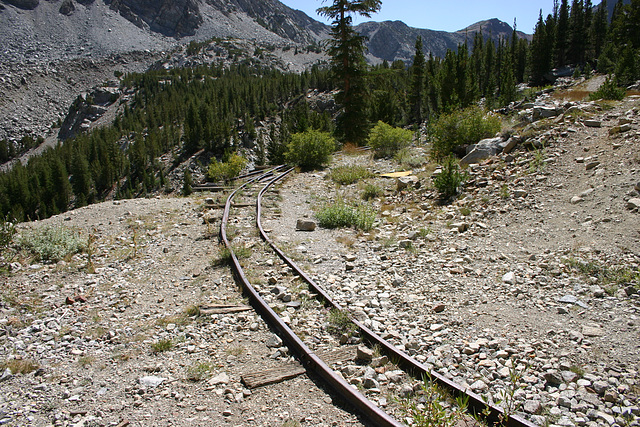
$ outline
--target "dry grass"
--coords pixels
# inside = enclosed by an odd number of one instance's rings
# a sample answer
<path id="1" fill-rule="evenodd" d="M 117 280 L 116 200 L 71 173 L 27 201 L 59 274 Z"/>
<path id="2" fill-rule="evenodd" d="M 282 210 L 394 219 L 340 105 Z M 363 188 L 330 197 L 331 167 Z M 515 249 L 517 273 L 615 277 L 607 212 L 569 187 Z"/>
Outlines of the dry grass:
<path id="1" fill-rule="evenodd" d="M 35 371 L 41 367 L 35 362 L 31 360 L 27 359 L 11 359 L 0 363 L 0 370 L 4 371 L 8 368 L 13 375 L 20 374 L 25 375 Z"/>
<path id="2" fill-rule="evenodd" d="M 592 92 L 592 91 L 571 89 L 572 90 L 567 90 L 557 91 L 553 93 L 553 98 L 560 100 L 576 102 L 581 101 L 585 101 Z"/>

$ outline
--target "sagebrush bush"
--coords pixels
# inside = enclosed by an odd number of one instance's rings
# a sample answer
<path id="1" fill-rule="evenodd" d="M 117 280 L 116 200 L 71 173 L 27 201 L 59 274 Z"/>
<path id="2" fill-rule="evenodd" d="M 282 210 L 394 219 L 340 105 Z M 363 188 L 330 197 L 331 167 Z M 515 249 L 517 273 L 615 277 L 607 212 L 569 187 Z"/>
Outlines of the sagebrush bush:
<path id="1" fill-rule="evenodd" d="M 316 213 L 316 218 L 320 226 L 326 228 L 330 228 L 353 227 L 360 230 L 367 231 L 371 230 L 375 221 L 376 214 L 372 207 L 366 204 L 357 203 L 353 205 L 348 204 L 342 200 L 337 201 L 323 205 Z"/>
<path id="2" fill-rule="evenodd" d="M 441 159 L 445 158 L 453 153 L 456 146 L 468 144 L 474 144 L 483 139 L 491 137 L 501 130 L 501 122 L 498 117 L 491 115 L 485 114 L 481 108 L 477 107 L 472 107 L 440 116 L 430 127 L 429 135 L 433 146 L 432 151 L 432 158 Z"/>
<path id="3" fill-rule="evenodd" d="M 285 156 L 286 161 L 290 164 L 298 166 L 304 170 L 311 170 L 321 168 L 329 162 L 331 154 L 336 151 L 336 140 L 328 133 L 311 129 L 302 133 L 292 134 Z"/>
<path id="4" fill-rule="evenodd" d="M 81 236 L 79 231 L 63 226 L 44 226 L 37 228 L 24 231 L 19 241 L 20 247 L 30 252 L 40 260 L 56 262 L 64 259 L 71 255 L 81 252 L 86 248 L 87 240 Z"/>
<path id="5" fill-rule="evenodd" d="M 366 168 L 362 166 L 352 165 L 354 166 L 340 166 L 332 169 L 329 175 L 330 179 L 334 182 L 341 185 L 348 185 L 353 184 L 359 181 L 359 180 L 368 178 L 372 176 L 372 173 Z"/>
<path id="6" fill-rule="evenodd" d="M 247 166 L 247 160 L 243 157 L 237 154 L 233 154 L 225 161 L 221 162 L 215 159 L 210 163 L 207 174 L 209 180 L 216 182 L 221 181 L 228 181 L 240 175 L 240 172 Z"/>
<path id="7" fill-rule="evenodd" d="M 396 153 L 404 148 L 408 147 L 412 140 L 413 136 L 413 132 L 412 131 L 399 128 L 395 128 L 381 121 L 379 121 L 369 134 L 368 143 L 374 151 L 377 158 L 386 158 L 393 157 Z"/>
<path id="8" fill-rule="evenodd" d="M 450 156 L 443 163 L 441 173 L 437 175 L 433 182 L 433 183 L 439 194 L 441 200 L 447 200 L 458 194 L 460 188 L 467 179 L 467 174 L 461 171 L 458 163 L 454 158 Z"/>
<path id="9" fill-rule="evenodd" d="M 368 201 L 376 198 L 382 196 L 383 192 L 383 189 L 378 186 L 374 184 L 366 184 L 363 189 L 362 196 L 363 199 Z"/>

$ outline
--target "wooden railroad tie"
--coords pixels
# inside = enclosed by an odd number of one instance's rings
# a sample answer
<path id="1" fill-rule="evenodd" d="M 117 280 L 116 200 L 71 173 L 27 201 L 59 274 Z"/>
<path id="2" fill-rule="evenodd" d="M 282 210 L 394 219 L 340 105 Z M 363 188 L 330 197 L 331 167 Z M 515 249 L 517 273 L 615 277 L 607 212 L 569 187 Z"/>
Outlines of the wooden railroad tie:
<path id="1" fill-rule="evenodd" d="M 299 363 L 295 362 L 278 367 L 245 374 L 241 377 L 243 383 L 250 389 L 277 383 L 294 378 L 305 373 L 306 369 Z M 354 360 L 356 356 L 356 348 L 352 346 L 346 346 L 330 351 L 320 351 L 315 353 L 328 365 Z"/>

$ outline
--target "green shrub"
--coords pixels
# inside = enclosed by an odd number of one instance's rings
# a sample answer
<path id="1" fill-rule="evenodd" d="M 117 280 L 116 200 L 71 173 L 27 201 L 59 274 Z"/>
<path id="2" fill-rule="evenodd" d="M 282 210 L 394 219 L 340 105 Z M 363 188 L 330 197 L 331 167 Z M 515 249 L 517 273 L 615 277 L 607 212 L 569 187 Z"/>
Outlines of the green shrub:
<path id="1" fill-rule="evenodd" d="M 388 158 L 394 156 L 397 152 L 406 147 L 412 142 L 413 134 L 410 130 L 406 130 L 399 128 L 395 128 L 381 121 L 379 121 L 369 134 L 368 144 L 373 148 L 376 157 L 381 158 Z"/>
<path id="2" fill-rule="evenodd" d="M 590 94 L 588 99 L 592 101 L 604 99 L 605 100 L 622 100 L 626 94 L 625 88 L 618 87 L 614 79 L 607 78 L 597 91 Z"/>
<path id="3" fill-rule="evenodd" d="M 241 171 L 247 166 L 247 160 L 243 157 L 233 153 L 226 161 L 220 162 L 214 159 L 209 166 L 207 175 L 210 180 L 215 182 L 222 181 L 229 181 L 239 175 Z"/>
<path id="4" fill-rule="evenodd" d="M 404 148 L 397 152 L 394 157 L 395 159 L 400 165 L 411 168 L 416 168 L 420 167 L 428 161 L 423 155 L 417 153 L 409 148 Z"/>
<path id="5" fill-rule="evenodd" d="M 319 168 L 327 164 L 331 155 L 336 149 L 336 140 L 328 133 L 310 129 L 302 133 L 297 133 L 292 135 L 285 156 L 286 161 L 291 164 L 298 166 L 304 170 L 311 170 Z"/>
<path id="6" fill-rule="evenodd" d="M 320 226 L 326 228 L 330 228 L 353 227 L 360 230 L 369 231 L 373 226 L 376 216 L 376 214 L 372 207 L 366 204 L 359 204 L 349 205 L 342 200 L 326 204 L 319 209 L 315 216 Z"/>
<path id="7" fill-rule="evenodd" d="M 383 194 L 383 190 L 379 186 L 372 184 L 366 184 L 363 190 L 362 197 L 362 198 L 367 201 L 379 197 Z"/>
<path id="8" fill-rule="evenodd" d="M 501 128 L 501 122 L 498 117 L 484 114 L 483 110 L 478 107 L 471 107 L 467 109 L 440 116 L 433 124 L 430 129 L 430 137 L 433 145 L 432 154 L 433 157 L 439 159 L 445 158 L 453 153 L 456 146 L 476 143 L 482 139 L 494 136 Z"/>
<path id="9" fill-rule="evenodd" d="M 362 166 L 340 166 L 331 170 L 329 176 L 331 180 L 338 184 L 343 185 L 349 185 L 355 183 L 360 180 L 368 178 L 372 176 L 372 173 Z"/>
<path id="10" fill-rule="evenodd" d="M 172 340 L 168 339 L 161 339 L 151 344 L 152 351 L 155 353 L 159 353 L 167 351 L 172 349 L 173 348 L 173 344 Z"/>
<path id="11" fill-rule="evenodd" d="M 38 228 L 25 231 L 19 240 L 20 247 L 30 252 L 40 260 L 45 261 L 58 261 L 66 258 L 71 255 L 78 253 L 84 250 L 86 246 L 87 240 L 81 237 L 79 231 L 62 226 L 44 226 Z"/>
<path id="12" fill-rule="evenodd" d="M 467 177 L 466 173 L 462 172 L 461 171 L 457 162 L 454 158 L 450 156 L 443 163 L 443 167 L 441 173 L 437 175 L 433 182 L 442 200 L 447 200 L 458 194 L 459 189 L 464 182 L 466 181 Z"/>

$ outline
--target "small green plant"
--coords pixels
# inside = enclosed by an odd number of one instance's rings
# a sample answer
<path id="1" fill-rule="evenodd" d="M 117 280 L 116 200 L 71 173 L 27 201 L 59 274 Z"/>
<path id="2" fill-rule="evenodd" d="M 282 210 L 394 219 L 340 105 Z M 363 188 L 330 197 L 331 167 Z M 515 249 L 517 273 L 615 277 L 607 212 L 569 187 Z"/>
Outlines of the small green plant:
<path id="1" fill-rule="evenodd" d="M 19 240 L 20 246 L 35 255 L 39 260 L 55 262 L 59 261 L 84 250 L 86 246 L 86 242 L 77 230 L 62 226 L 44 226 L 37 228 L 28 230 L 24 232 Z"/>
<path id="2" fill-rule="evenodd" d="M 367 204 L 357 203 L 350 205 L 343 200 L 339 199 L 337 201 L 323 205 L 315 214 L 317 220 L 320 226 L 326 228 L 330 228 L 353 227 L 363 231 L 367 231 L 371 230 L 376 218 L 376 214 L 372 207 Z"/>
<path id="3" fill-rule="evenodd" d="M 353 166 L 340 166 L 332 169 L 329 174 L 329 178 L 334 182 L 341 185 L 348 185 L 353 184 L 363 179 L 368 178 L 372 176 L 371 172 L 362 166 L 355 165 Z"/>
<path id="4" fill-rule="evenodd" d="M 536 149 L 534 153 L 533 159 L 531 161 L 529 165 L 529 169 L 530 173 L 539 173 L 544 169 L 546 165 L 544 161 L 546 152 L 543 145 L 543 149 Z"/>
<path id="5" fill-rule="evenodd" d="M 356 328 L 355 324 L 351 320 L 348 315 L 345 311 L 333 308 L 328 312 L 328 318 L 327 331 L 332 334 L 339 336 L 345 333 L 351 335 L 355 332 Z"/>
<path id="6" fill-rule="evenodd" d="M 184 314 L 187 316 L 192 317 L 196 317 L 200 315 L 200 308 L 196 305 L 190 305 L 184 310 Z"/>
<path id="7" fill-rule="evenodd" d="M 640 272 L 630 267 L 626 267 L 614 266 L 610 267 L 597 262 L 586 262 L 574 258 L 570 258 L 564 263 L 576 272 L 586 277 L 592 278 L 596 278 L 600 284 L 604 286 L 607 292 L 615 293 L 619 286 L 625 285 L 634 282 L 637 287 L 640 283 Z"/>
<path id="8" fill-rule="evenodd" d="M 452 154 L 457 146 L 459 146 L 476 143 L 482 139 L 494 136 L 501 128 L 501 121 L 497 116 L 486 114 L 478 107 L 472 107 L 441 116 L 430 126 L 429 135 L 433 145 L 431 154 L 433 158 L 438 159 L 446 158 Z"/>
<path id="9" fill-rule="evenodd" d="M 444 162 L 442 166 L 442 171 L 434 178 L 433 183 L 439 194 L 440 199 L 444 201 L 448 200 L 457 195 L 461 187 L 467 179 L 467 174 L 461 171 L 458 163 L 454 158 L 450 156 Z"/>
<path id="10" fill-rule="evenodd" d="M 428 377 L 423 378 L 421 404 L 416 403 L 414 399 L 408 397 L 400 401 L 401 406 L 403 411 L 407 417 L 413 420 L 413 425 L 420 427 L 455 427 L 462 421 L 465 415 L 468 404 L 468 398 L 464 398 L 456 399 L 455 404 L 451 406 L 451 399 L 443 389 Z"/>
<path id="11" fill-rule="evenodd" d="M 626 93 L 625 89 L 617 86 L 615 79 L 607 78 L 598 90 L 589 95 L 589 100 L 593 101 L 598 100 L 621 100 L 625 97 Z"/>
<path id="12" fill-rule="evenodd" d="M 242 346 L 237 346 L 226 349 L 226 352 L 228 355 L 239 356 L 245 353 L 246 352 L 246 348 Z"/>
<path id="13" fill-rule="evenodd" d="M 378 186 L 374 184 L 366 184 L 363 189 L 362 195 L 362 199 L 366 201 L 368 201 L 379 197 L 383 195 L 383 189 Z"/>
<path id="14" fill-rule="evenodd" d="M 198 362 L 191 365 L 187 370 L 186 379 L 193 382 L 198 382 L 203 380 L 209 376 L 212 370 L 211 364 L 202 362 Z"/>
<path id="15" fill-rule="evenodd" d="M 399 128 L 395 128 L 381 121 L 379 121 L 369 134 L 368 143 L 374 151 L 376 157 L 381 158 L 388 158 L 392 157 L 401 150 L 409 146 L 413 138 L 413 133 L 412 131 Z"/>
<path id="16" fill-rule="evenodd" d="M 225 265 L 229 265 L 232 261 L 232 257 L 231 250 L 224 246 L 220 246 L 218 250 L 218 256 L 213 260 L 213 264 L 219 266 Z M 251 249 L 245 246 L 241 245 L 232 245 L 231 249 L 238 259 L 246 259 L 250 257 L 252 253 Z"/>
<path id="17" fill-rule="evenodd" d="M 13 238 L 16 233 L 16 229 L 14 224 L 10 221 L 6 217 L 0 216 L 0 255 L 4 255 L 5 252 L 9 247 L 13 240 Z"/>
<path id="18" fill-rule="evenodd" d="M 173 348 L 173 343 L 171 339 L 161 339 L 151 344 L 152 349 L 154 353 L 159 353 L 163 352 L 168 351 Z"/>
<path id="19" fill-rule="evenodd" d="M 427 236 L 432 233 L 432 232 L 431 228 L 421 228 L 418 232 L 419 236 L 423 238 Z"/>
<path id="20" fill-rule="evenodd" d="M 226 182 L 238 176 L 242 170 L 246 167 L 247 161 L 245 158 L 237 154 L 232 154 L 226 159 L 221 162 L 215 159 L 210 163 L 207 174 L 208 179 L 215 182 L 225 181 Z"/>
<path id="21" fill-rule="evenodd" d="M 298 166 L 303 170 L 311 170 L 320 168 L 328 163 L 331 155 L 336 149 L 336 140 L 328 133 L 311 129 L 304 132 L 291 135 L 291 141 L 289 142 L 285 158 L 288 163 Z"/>
<path id="22" fill-rule="evenodd" d="M 282 425 L 282 427 L 301 427 L 301 425 L 299 421 L 288 419 Z"/>
<path id="23" fill-rule="evenodd" d="M 507 199 L 510 197 L 510 193 L 509 188 L 507 184 L 505 184 L 501 187 L 499 195 L 503 199 Z"/>
<path id="24" fill-rule="evenodd" d="M 584 376 L 585 372 L 585 370 L 581 367 L 577 365 L 573 365 L 570 367 L 570 371 L 574 373 L 580 377 L 581 378 Z"/>
<path id="25" fill-rule="evenodd" d="M 86 367 L 91 365 L 95 362 L 96 358 L 93 356 L 83 356 L 78 359 L 78 364 L 83 367 Z"/>
<path id="26" fill-rule="evenodd" d="M 416 154 L 414 151 L 407 147 L 402 149 L 395 154 L 394 158 L 400 165 L 411 168 L 418 168 L 427 163 L 427 159 L 422 155 Z"/>

